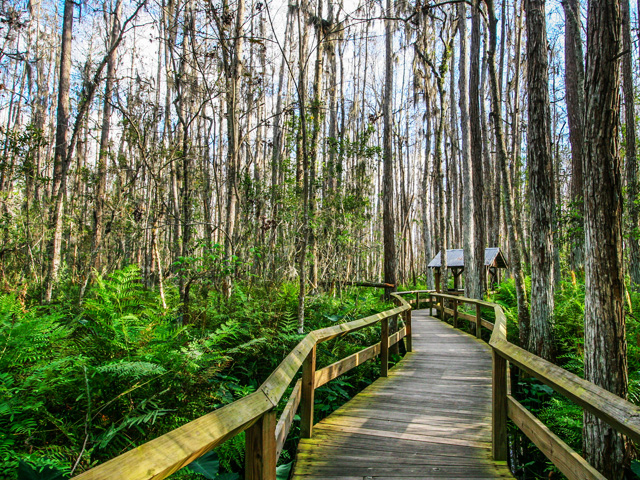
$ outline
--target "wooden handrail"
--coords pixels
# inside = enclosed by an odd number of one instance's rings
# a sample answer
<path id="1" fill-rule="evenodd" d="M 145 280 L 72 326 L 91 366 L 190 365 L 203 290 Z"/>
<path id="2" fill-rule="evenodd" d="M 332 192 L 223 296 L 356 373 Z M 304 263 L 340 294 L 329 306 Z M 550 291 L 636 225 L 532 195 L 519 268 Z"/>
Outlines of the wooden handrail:
<path id="1" fill-rule="evenodd" d="M 303 436 L 311 436 L 313 427 L 313 391 L 321 385 L 379 354 L 383 360 L 382 373 L 386 375 L 389 346 L 406 337 L 407 351 L 411 351 L 411 305 L 400 295 L 406 293 L 428 293 L 426 290 L 391 294 L 398 306 L 387 311 L 349 322 L 313 331 L 307 334 L 254 393 L 214 411 L 74 477 L 78 480 L 104 480 L 122 479 L 132 480 L 163 479 L 190 463 L 230 438 L 246 430 L 246 480 L 275 480 L 275 466 L 299 404 L 303 409 L 301 430 Z M 317 344 L 381 323 L 386 324 L 388 319 L 403 314 L 405 326 L 394 334 L 388 336 L 388 329 L 383 328 L 384 335 L 379 343 L 360 352 L 364 357 L 354 359 L 353 355 L 316 372 L 315 353 Z M 281 417 L 276 422 L 275 411 L 287 389 L 304 364 L 303 380 L 297 382 Z"/>
<path id="2" fill-rule="evenodd" d="M 540 421 L 508 394 L 507 383 L 507 362 L 511 363 L 588 411 L 637 443 L 640 443 L 640 407 L 633 404 L 594 384 L 546 360 L 507 341 L 507 321 L 502 307 L 496 304 L 484 301 L 433 292 L 429 294 L 435 298 L 452 301 L 455 305 L 465 303 L 477 306 L 475 318 L 470 315 L 457 313 L 457 317 L 476 323 L 476 334 L 480 338 L 480 328 L 491 326 L 492 333 L 489 342 L 492 349 L 493 364 L 492 447 L 494 460 L 506 460 L 507 450 L 506 419 L 510 418 L 568 478 L 605 478 L 591 467 L 586 461 L 545 427 Z M 494 325 L 481 317 L 481 307 L 492 308 L 496 317 Z M 452 314 L 457 309 L 448 309 L 442 304 L 434 307 L 443 317 L 447 314 Z"/>

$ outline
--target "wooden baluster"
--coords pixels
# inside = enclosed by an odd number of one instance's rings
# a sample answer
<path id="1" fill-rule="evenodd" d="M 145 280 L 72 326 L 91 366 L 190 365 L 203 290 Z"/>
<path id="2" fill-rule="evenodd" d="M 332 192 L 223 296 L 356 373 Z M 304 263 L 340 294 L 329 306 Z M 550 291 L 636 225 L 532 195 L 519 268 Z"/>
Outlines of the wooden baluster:
<path id="1" fill-rule="evenodd" d="M 503 461 L 507 460 L 507 361 L 503 358 L 493 348 L 492 353 L 492 451 L 493 459 L 497 461 Z"/>
<path id="2" fill-rule="evenodd" d="M 453 300 L 453 326 L 454 328 L 458 328 L 458 302 L 457 300 Z"/>
<path id="3" fill-rule="evenodd" d="M 381 321 L 381 350 L 380 354 L 381 362 L 381 377 L 388 377 L 389 346 L 389 322 L 387 317 Z"/>
<path id="4" fill-rule="evenodd" d="M 407 352 L 412 352 L 412 310 L 410 309 L 405 312 L 405 324 L 406 330 L 405 343 Z"/>
<path id="5" fill-rule="evenodd" d="M 442 316 L 442 320 L 446 322 L 447 316 L 447 314 L 445 310 L 447 303 L 447 299 L 442 298 L 440 299 L 441 301 L 440 302 L 442 310 L 441 309 Z"/>
<path id="6" fill-rule="evenodd" d="M 276 427 L 276 415 L 275 410 L 271 410 L 263 415 L 250 427 L 246 430 L 245 445 L 245 480 L 276 480 L 276 437 L 275 433 Z"/>
<path id="7" fill-rule="evenodd" d="M 316 346 L 314 345 L 303 364 L 301 407 L 301 438 L 312 438 L 314 418 L 314 400 L 315 384 L 316 362 Z"/>
<path id="8" fill-rule="evenodd" d="M 419 309 L 420 307 L 420 293 L 418 292 L 416 292 L 416 309 Z"/>
<path id="9" fill-rule="evenodd" d="M 480 304 L 476 304 L 476 337 L 481 340 L 482 336 L 481 332 L 482 326 L 481 311 L 481 307 Z"/>

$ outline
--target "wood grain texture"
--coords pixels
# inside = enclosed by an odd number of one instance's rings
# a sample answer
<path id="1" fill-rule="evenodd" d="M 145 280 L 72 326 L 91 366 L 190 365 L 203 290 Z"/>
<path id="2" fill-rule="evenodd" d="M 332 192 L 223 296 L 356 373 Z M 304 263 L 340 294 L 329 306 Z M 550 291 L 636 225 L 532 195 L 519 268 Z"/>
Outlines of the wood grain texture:
<path id="1" fill-rule="evenodd" d="M 427 311 L 413 311 L 411 321 L 413 351 L 388 372 L 388 377 L 379 379 L 330 416 L 315 425 L 313 438 L 301 440 L 293 475 L 294 480 L 353 479 L 400 479 L 513 478 L 504 462 L 494 462 L 491 457 L 491 349 L 484 343 L 428 315 Z"/>
<path id="2" fill-rule="evenodd" d="M 454 328 L 458 328 L 458 317 L 459 319 L 458 310 L 458 303 L 459 302 L 455 301 L 453 303 L 453 324 Z"/>
<path id="3" fill-rule="evenodd" d="M 380 354 L 381 360 L 381 364 L 380 377 L 388 377 L 389 346 L 389 321 L 387 317 L 381 321 L 381 343 L 380 341 L 381 349 Z"/>
<path id="4" fill-rule="evenodd" d="M 295 385 L 292 392 L 276 426 L 276 460 L 278 459 L 282 450 L 292 424 L 301 399 L 301 387 L 302 381 L 298 380 Z"/>
<path id="5" fill-rule="evenodd" d="M 501 355 L 512 363 L 544 383 L 626 435 L 635 442 L 640 442 L 640 407 L 633 404 L 551 363 L 501 339 L 492 340 L 492 345 Z"/>
<path id="6" fill-rule="evenodd" d="M 507 435 L 507 361 L 493 350 L 492 356 L 492 444 L 493 458 L 497 460 L 506 460 L 508 452 Z"/>
<path id="7" fill-rule="evenodd" d="M 260 417 L 250 428 L 246 430 L 245 453 L 245 480 L 276 480 L 276 420 L 275 411 L 271 410 Z"/>
<path id="8" fill-rule="evenodd" d="M 314 412 L 316 361 L 316 345 L 311 350 L 304 362 L 303 367 L 303 371 L 301 385 L 301 419 L 300 432 L 301 438 L 311 438 L 312 434 L 314 418 Z"/>
<path id="9" fill-rule="evenodd" d="M 412 341 L 412 310 L 405 311 L 405 333 L 406 331 L 405 339 L 405 343 L 407 352 L 413 352 Z"/>
<path id="10" fill-rule="evenodd" d="M 606 478 L 595 469 L 583 458 L 552 432 L 523 406 L 512 397 L 508 395 L 508 416 L 525 434 L 553 463 L 569 480 L 606 480 Z"/>
<path id="11" fill-rule="evenodd" d="M 466 313 L 462 312 L 458 312 L 458 318 L 464 320 L 471 322 L 475 324 L 476 323 L 476 319 L 475 315 L 473 315 Z"/>
<path id="12" fill-rule="evenodd" d="M 321 386 L 334 379 L 353 368 L 380 354 L 380 343 L 378 343 L 369 347 L 341 360 L 321 369 L 316 372 L 315 384 L 315 388 L 319 388 Z"/>
<path id="13" fill-rule="evenodd" d="M 261 390 L 238 401 L 219 409 L 125 453 L 74 478 L 81 480 L 103 480 L 160 479 L 168 476 L 248 427 L 258 418 L 273 407 L 270 401 Z"/>

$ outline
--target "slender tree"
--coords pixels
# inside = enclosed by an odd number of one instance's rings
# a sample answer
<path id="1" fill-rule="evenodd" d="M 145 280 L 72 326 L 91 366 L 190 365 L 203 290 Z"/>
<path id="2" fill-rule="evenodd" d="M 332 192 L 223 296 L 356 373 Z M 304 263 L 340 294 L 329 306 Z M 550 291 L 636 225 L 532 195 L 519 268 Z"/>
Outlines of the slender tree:
<path id="1" fill-rule="evenodd" d="M 68 137 L 70 110 L 70 101 L 69 97 L 71 69 L 71 50 L 75 2 L 71 0 L 65 0 L 64 7 L 62 36 L 60 54 L 60 65 L 58 85 L 58 105 L 56 127 L 56 136 L 52 193 L 52 207 L 50 219 L 50 227 L 53 235 L 48 248 L 48 254 L 49 258 L 47 280 L 45 287 L 44 301 L 48 303 L 51 301 L 54 284 L 57 280 L 61 261 L 63 218 L 63 207 L 64 189 L 66 181 L 68 150 Z"/>
<path id="2" fill-rule="evenodd" d="M 493 125 L 497 146 L 497 159 L 502 175 L 502 191 L 504 202 L 505 221 L 507 226 L 509 245 L 511 255 L 510 264 L 515 283 L 518 307 L 519 339 L 521 345 L 528 345 L 530 322 L 529 304 L 526 294 L 520 251 L 514 215 L 514 204 L 512 194 L 511 176 L 508 167 L 507 150 L 502 127 L 501 106 L 501 97 L 495 60 L 497 40 L 497 20 L 493 0 L 485 0 L 487 6 L 489 23 L 489 45 L 487 51 L 490 87 L 491 89 Z"/>
<path id="3" fill-rule="evenodd" d="M 117 49 L 111 47 L 116 43 L 118 36 L 122 6 L 122 0 L 117 0 L 110 18 L 111 25 L 107 49 L 109 53 L 107 63 L 105 90 L 99 153 L 98 154 L 98 172 L 95 193 L 94 220 L 94 232 L 92 248 L 93 266 L 99 272 L 101 265 L 99 251 L 102 245 L 104 230 L 104 212 L 106 200 L 107 166 L 108 160 L 113 97 L 115 82 L 117 54 Z"/>
<path id="4" fill-rule="evenodd" d="M 571 180 L 570 184 L 572 216 L 571 253 L 570 261 L 572 270 L 581 270 L 583 266 L 583 254 L 584 244 L 583 221 L 584 212 L 583 197 L 583 179 L 582 160 L 584 137 L 584 64 L 581 31 L 580 0 L 563 0 L 562 4 L 565 15 L 565 80 L 567 112 L 571 150 Z"/>
<path id="5" fill-rule="evenodd" d="M 301 202 L 301 219 L 297 241 L 297 255 L 299 283 L 298 304 L 298 333 L 304 333 L 306 286 L 307 277 L 306 260 L 309 237 L 309 162 L 306 97 L 307 93 L 306 79 L 308 24 L 306 16 L 307 12 L 307 1 L 303 0 L 297 12 L 298 31 L 300 36 L 298 61 L 299 65 L 297 89 L 299 108 L 299 130 L 297 146 L 297 182 Z"/>
<path id="6" fill-rule="evenodd" d="M 484 267 L 486 241 L 484 224 L 483 191 L 483 140 L 482 135 L 480 111 L 480 45 L 481 41 L 480 22 L 480 0 L 474 0 L 471 12 L 472 25 L 471 38 L 471 53 L 469 99 L 469 105 L 471 146 L 470 150 L 472 167 L 472 188 L 474 227 L 473 246 L 473 256 L 465 261 L 466 268 L 471 270 L 466 277 L 469 282 L 470 292 L 473 298 L 481 299 L 484 293 L 486 272 Z"/>
<path id="7" fill-rule="evenodd" d="M 640 210 L 638 203 L 638 167 L 636 141 L 635 106 L 633 64 L 633 45 L 631 35 L 631 18 L 629 0 L 620 0 L 622 23 L 622 32 L 624 53 L 622 57 L 622 70 L 625 118 L 626 186 L 627 199 L 626 206 L 629 218 L 626 244 L 628 252 L 629 275 L 634 288 L 640 288 L 640 234 L 639 230 Z"/>
<path id="8" fill-rule="evenodd" d="M 386 5 L 385 35 L 385 76 L 383 106 L 383 160 L 384 164 L 383 183 L 383 232 L 384 254 L 384 282 L 396 286 L 396 277 L 397 265 L 395 241 L 395 218 L 393 205 L 394 199 L 394 180 L 392 136 L 393 120 L 392 104 L 393 100 L 393 30 L 392 26 L 393 6 L 392 0 L 387 0 Z"/>
<path id="9" fill-rule="evenodd" d="M 473 196 L 472 170 L 473 166 L 471 158 L 470 145 L 471 141 L 470 134 L 469 104 L 468 91 L 469 87 L 468 78 L 469 63 L 468 59 L 466 5 L 458 2 L 457 7 L 460 49 L 459 58 L 459 101 L 462 144 L 462 188 L 463 192 L 462 209 L 462 229 L 464 253 L 464 258 L 470 262 L 474 257 L 472 241 L 475 237 L 474 233 Z M 473 272 L 473 267 L 465 269 L 465 293 L 467 297 L 472 297 L 474 292 L 473 281 L 469 272 Z"/>

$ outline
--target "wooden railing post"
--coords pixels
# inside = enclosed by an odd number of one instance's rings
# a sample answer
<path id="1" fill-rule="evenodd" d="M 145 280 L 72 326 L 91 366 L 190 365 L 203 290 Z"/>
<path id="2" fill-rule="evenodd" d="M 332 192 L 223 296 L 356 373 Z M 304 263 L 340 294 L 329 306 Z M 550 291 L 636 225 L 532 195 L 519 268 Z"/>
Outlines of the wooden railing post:
<path id="1" fill-rule="evenodd" d="M 313 429 L 314 417 L 314 400 L 315 384 L 316 362 L 316 346 L 314 345 L 303 364 L 301 403 L 301 438 L 311 438 Z"/>
<path id="2" fill-rule="evenodd" d="M 446 322 L 447 314 L 445 310 L 446 306 L 447 299 L 441 298 L 440 300 L 442 317 L 442 321 Z"/>
<path id="3" fill-rule="evenodd" d="M 453 300 L 453 326 L 454 328 L 458 328 L 458 302 L 457 300 Z"/>
<path id="4" fill-rule="evenodd" d="M 507 360 L 501 357 L 494 348 L 492 351 L 492 451 L 493 459 L 497 461 L 503 461 L 507 460 Z"/>
<path id="5" fill-rule="evenodd" d="M 381 377 L 388 377 L 389 346 L 389 321 L 387 317 L 381 321 L 381 349 L 380 353 L 381 363 Z"/>
<path id="6" fill-rule="evenodd" d="M 480 339 L 482 338 L 481 331 L 482 324 L 481 313 L 481 308 L 480 304 L 476 304 L 476 336 L 479 340 Z"/>
<path id="7" fill-rule="evenodd" d="M 405 312 L 405 326 L 406 330 L 405 343 L 407 352 L 412 352 L 412 310 L 410 309 Z"/>
<path id="8" fill-rule="evenodd" d="M 416 292 L 416 309 L 419 309 L 420 307 L 420 292 Z"/>
<path id="9" fill-rule="evenodd" d="M 246 430 L 245 445 L 245 480 L 276 480 L 276 465 L 277 461 L 276 456 L 276 414 L 274 409 L 262 415 L 251 427 Z"/>

